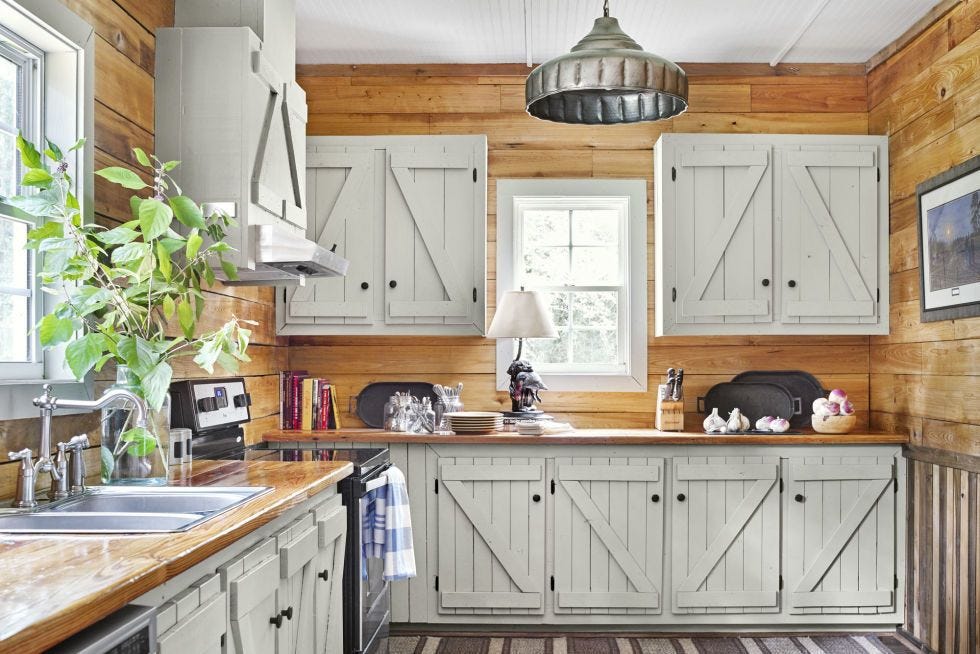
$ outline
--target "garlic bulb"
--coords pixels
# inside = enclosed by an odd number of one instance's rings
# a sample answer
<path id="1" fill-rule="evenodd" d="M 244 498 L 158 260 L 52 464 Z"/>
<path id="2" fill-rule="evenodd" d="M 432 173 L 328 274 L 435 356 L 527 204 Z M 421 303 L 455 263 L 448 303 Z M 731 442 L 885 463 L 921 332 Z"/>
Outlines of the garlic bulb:
<path id="1" fill-rule="evenodd" d="M 841 389 L 833 389 L 828 396 L 828 401 L 835 402 L 839 404 L 842 403 L 848 399 L 845 391 Z"/>
<path id="2" fill-rule="evenodd" d="M 747 431 L 750 427 L 751 423 L 749 419 L 741 413 L 740 409 L 736 407 L 732 411 L 726 425 L 729 432 L 736 432 Z"/>
<path id="3" fill-rule="evenodd" d="M 764 416 L 756 421 L 755 425 L 755 429 L 761 431 L 769 431 L 771 423 L 774 419 L 772 416 Z"/>
<path id="4" fill-rule="evenodd" d="M 825 398 L 821 397 L 813 401 L 812 407 L 812 412 L 817 415 L 822 415 L 824 405 L 828 404 L 830 402 Z"/>
<path id="5" fill-rule="evenodd" d="M 840 405 L 835 402 L 826 401 L 823 403 L 815 406 L 814 414 L 821 417 L 826 417 L 838 415 L 840 410 Z"/>
<path id="6" fill-rule="evenodd" d="M 782 433 L 787 431 L 790 427 L 789 421 L 785 419 L 780 417 L 775 417 L 770 423 L 770 431 L 777 433 Z"/>
<path id="7" fill-rule="evenodd" d="M 713 408 L 712 413 L 704 420 L 703 425 L 704 431 L 707 433 L 723 433 L 726 426 L 726 422 L 718 413 L 718 408 Z"/>
<path id="8" fill-rule="evenodd" d="M 840 403 L 840 409 L 839 411 L 840 415 L 850 415 L 854 414 L 855 410 L 853 404 L 850 400 L 846 399 Z"/>

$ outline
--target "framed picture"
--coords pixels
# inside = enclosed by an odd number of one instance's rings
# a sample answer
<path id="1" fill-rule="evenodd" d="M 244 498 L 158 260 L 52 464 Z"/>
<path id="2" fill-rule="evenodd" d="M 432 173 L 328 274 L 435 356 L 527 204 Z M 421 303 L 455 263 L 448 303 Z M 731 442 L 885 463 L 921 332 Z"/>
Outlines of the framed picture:
<path id="1" fill-rule="evenodd" d="M 980 315 L 980 155 L 918 185 L 917 194 L 919 213 L 918 233 L 921 283 L 920 288 L 921 322 L 928 322 L 968 317 Z"/>

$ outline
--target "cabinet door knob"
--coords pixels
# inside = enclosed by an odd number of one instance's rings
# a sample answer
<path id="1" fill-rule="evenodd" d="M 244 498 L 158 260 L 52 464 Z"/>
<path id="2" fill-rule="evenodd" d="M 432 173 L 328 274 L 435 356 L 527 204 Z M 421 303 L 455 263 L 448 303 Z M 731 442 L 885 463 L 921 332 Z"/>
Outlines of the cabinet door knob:
<path id="1" fill-rule="evenodd" d="M 795 280 L 789 280 L 788 282 L 788 286 L 791 288 L 795 288 L 797 284 Z"/>
<path id="2" fill-rule="evenodd" d="M 281 614 L 269 619 L 270 624 L 275 625 L 276 629 L 280 629 L 283 623 L 283 617 Z"/>
<path id="3" fill-rule="evenodd" d="M 795 501 L 799 503 L 803 503 L 805 500 L 805 496 L 801 494 L 796 494 L 794 498 Z"/>
<path id="4" fill-rule="evenodd" d="M 761 284 L 762 282 L 762 286 L 767 287 L 770 285 L 770 280 L 767 278 L 763 278 Z"/>
<path id="5" fill-rule="evenodd" d="M 325 569 L 316 575 L 316 576 L 325 581 L 327 581 L 329 576 L 329 569 Z"/>
<path id="6" fill-rule="evenodd" d="M 396 280 L 393 280 L 389 281 L 389 287 L 393 289 L 396 288 L 397 284 L 397 282 Z"/>
<path id="7" fill-rule="evenodd" d="M 367 282 L 362 282 L 360 285 L 361 289 L 366 290 L 369 288 L 369 283 Z"/>
<path id="8" fill-rule="evenodd" d="M 291 620 L 293 616 L 293 607 L 289 606 L 287 609 L 280 611 L 280 615 L 286 618 L 286 620 Z"/>
<path id="9" fill-rule="evenodd" d="M 651 501 L 655 503 L 657 503 L 660 501 L 660 497 L 659 494 L 653 494 L 651 497 Z"/>
<path id="10" fill-rule="evenodd" d="M 685 501 L 686 497 L 686 495 L 682 493 L 677 495 L 677 500 L 681 502 Z"/>
<path id="11" fill-rule="evenodd" d="M 539 494 L 535 494 L 532 496 L 532 500 L 537 503 L 541 501 L 541 495 Z"/>

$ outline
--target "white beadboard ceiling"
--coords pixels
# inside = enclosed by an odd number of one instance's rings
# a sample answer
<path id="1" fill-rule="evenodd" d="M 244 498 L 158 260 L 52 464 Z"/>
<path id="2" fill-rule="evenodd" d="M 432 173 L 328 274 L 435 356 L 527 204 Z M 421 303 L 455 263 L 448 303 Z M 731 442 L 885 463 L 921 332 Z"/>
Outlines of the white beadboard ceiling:
<path id="1" fill-rule="evenodd" d="M 563 53 L 588 32 L 595 17 L 602 14 L 602 0 L 297 0 L 297 42 L 299 63 L 367 64 L 374 63 L 508 63 L 525 62 L 525 5 L 529 8 L 531 58 L 538 63 Z M 780 59 L 785 62 L 861 63 L 904 32 L 936 4 L 936 0 L 611 0 L 611 15 L 619 18 L 622 29 L 647 50 L 679 62 L 772 62 L 807 24 L 800 38 Z"/>

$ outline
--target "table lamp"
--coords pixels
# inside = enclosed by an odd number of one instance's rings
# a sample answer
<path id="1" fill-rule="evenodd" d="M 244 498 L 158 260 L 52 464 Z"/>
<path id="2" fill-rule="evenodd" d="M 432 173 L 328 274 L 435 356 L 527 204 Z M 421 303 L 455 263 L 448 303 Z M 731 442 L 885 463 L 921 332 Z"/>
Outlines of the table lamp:
<path id="1" fill-rule="evenodd" d="M 522 286 L 520 291 L 511 290 L 503 293 L 487 333 L 487 338 L 518 338 L 518 348 L 515 358 L 507 370 L 510 380 L 509 391 L 512 403 L 512 410 L 503 414 L 507 417 L 533 419 L 541 416 L 541 412 L 535 407 L 535 401 L 540 402 L 539 390 L 548 390 L 541 378 L 533 369 L 530 362 L 521 359 L 524 338 L 558 338 L 558 333 L 551 319 L 549 310 L 542 295 L 535 291 L 525 291 Z"/>

